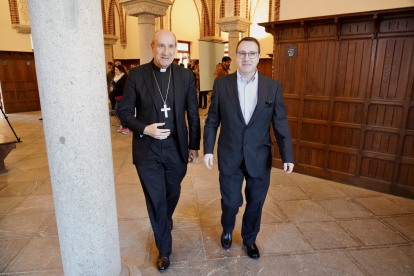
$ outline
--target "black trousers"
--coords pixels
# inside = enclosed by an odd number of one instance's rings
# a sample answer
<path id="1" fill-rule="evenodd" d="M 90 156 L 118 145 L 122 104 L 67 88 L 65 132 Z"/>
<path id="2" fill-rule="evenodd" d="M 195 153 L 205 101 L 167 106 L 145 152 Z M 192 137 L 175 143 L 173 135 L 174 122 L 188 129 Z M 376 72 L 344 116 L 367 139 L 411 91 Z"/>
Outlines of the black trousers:
<path id="1" fill-rule="evenodd" d="M 148 213 L 155 237 L 156 246 L 161 254 L 171 253 L 172 245 L 172 239 L 171 230 L 168 223 L 171 219 L 178 202 L 180 196 L 181 182 L 185 175 L 187 170 L 187 165 L 182 159 L 179 152 L 178 139 L 173 136 L 164 140 L 154 140 L 144 160 L 138 165 L 136 165 L 137 170 L 145 196 Z"/>
<path id="2" fill-rule="evenodd" d="M 207 106 L 207 99 L 208 91 L 205 91 L 201 92 L 200 90 L 199 94 L 199 98 L 198 107 L 201 108 L 205 109 Z M 204 99 L 204 106 L 203 103 L 203 97 Z"/>
<path id="3" fill-rule="evenodd" d="M 236 216 L 243 203 L 242 187 L 244 178 L 246 179 L 245 195 L 246 199 L 246 208 L 243 216 L 241 233 L 244 244 L 250 244 L 255 243 L 257 235 L 260 230 L 260 226 L 262 210 L 268 190 L 270 181 L 270 169 L 266 174 L 259 177 L 251 177 L 247 171 L 244 161 L 236 172 L 232 175 L 226 175 L 220 172 L 219 178 L 220 184 L 220 189 L 222 197 L 221 201 L 222 213 L 221 222 L 224 232 L 231 233 L 235 226 Z"/>

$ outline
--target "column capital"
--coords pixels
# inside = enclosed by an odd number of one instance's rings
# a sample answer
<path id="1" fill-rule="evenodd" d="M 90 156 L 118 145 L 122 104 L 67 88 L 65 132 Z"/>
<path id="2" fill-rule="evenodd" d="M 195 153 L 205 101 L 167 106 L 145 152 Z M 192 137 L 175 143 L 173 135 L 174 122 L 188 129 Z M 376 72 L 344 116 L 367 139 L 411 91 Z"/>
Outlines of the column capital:
<path id="1" fill-rule="evenodd" d="M 233 16 L 235 17 L 225 17 L 218 20 L 217 19 L 217 24 L 221 27 L 221 31 L 228 32 L 236 31 L 241 32 L 247 32 L 252 22 L 246 18 L 238 16 Z"/>
<path id="2" fill-rule="evenodd" d="M 124 7 L 127 15 L 137 17 L 142 14 L 149 14 L 153 15 L 157 17 L 165 16 L 168 8 L 172 3 L 170 0 L 121 0 L 119 3 Z"/>
<path id="3" fill-rule="evenodd" d="M 119 38 L 116 35 L 104 34 L 104 45 L 115 45 L 117 42 Z"/>

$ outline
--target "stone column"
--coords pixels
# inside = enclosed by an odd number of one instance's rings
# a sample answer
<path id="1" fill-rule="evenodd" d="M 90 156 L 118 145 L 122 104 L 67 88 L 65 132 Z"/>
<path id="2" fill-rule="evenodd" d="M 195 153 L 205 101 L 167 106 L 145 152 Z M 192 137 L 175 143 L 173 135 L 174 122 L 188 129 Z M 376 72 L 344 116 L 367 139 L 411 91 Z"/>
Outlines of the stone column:
<path id="1" fill-rule="evenodd" d="M 35 58 L 47 151 L 64 274 L 68 276 L 90 275 L 117 276 L 130 274 L 128 267 L 121 263 L 113 169 L 109 117 L 107 110 L 107 92 L 104 64 L 104 54 L 100 0 L 76 0 L 54 1 L 30 0 L 29 5 Z"/>
<path id="2" fill-rule="evenodd" d="M 239 41 L 240 32 L 247 32 L 249 28 L 252 23 L 247 19 L 243 17 L 237 16 L 232 17 L 225 17 L 218 20 L 217 23 L 221 28 L 222 31 L 229 33 L 229 56 L 232 60 L 231 67 L 230 65 L 231 72 L 235 72 L 237 70 L 236 53 L 236 48 Z"/>
<path id="3" fill-rule="evenodd" d="M 153 36 L 155 32 L 155 18 L 165 16 L 168 8 L 172 3 L 170 0 L 121 0 L 119 3 L 124 7 L 127 15 L 132 16 L 138 17 L 139 34 L 140 52 L 140 65 L 150 62 L 153 57 L 150 44 Z"/>
<path id="4" fill-rule="evenodd" d="M 105 58 L 105 67 L 107 72 L 107 66 L 108 62 L 113 62 L 113 44 L 114 46 L 119 38 L 118 37 L 114 35 L 104 34 L 104 40 Z"/>

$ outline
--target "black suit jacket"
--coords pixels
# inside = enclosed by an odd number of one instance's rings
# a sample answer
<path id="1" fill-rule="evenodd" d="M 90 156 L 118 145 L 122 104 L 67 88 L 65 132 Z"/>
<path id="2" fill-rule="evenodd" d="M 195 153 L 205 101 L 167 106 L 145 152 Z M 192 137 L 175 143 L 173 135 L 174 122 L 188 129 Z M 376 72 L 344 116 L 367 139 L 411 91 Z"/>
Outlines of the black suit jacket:
<path id="1" fill-rule="evenodd" d="M 221 123 L 220 135 L 218 141 L 218 164 L 220 172 L 227 175 L 232 175 L 239 167 L 244 159 L 248 171 L 251 176 L 256 177 L 261 176 L 271 169 L 272 160 L 271 151 L 272 142 L 270 136 L 270 125 L 272 124 L 283 162 L 293 163 L 294 161 L 290 130 L 288 121 L 286 117 L 286 112 L 280 83 L 277 81 L 264 76 L 258 73 L 258 98 L 257 105 L 248 124 L 246 125 L 241 109 L 238 95 L 237 84 L 237 72 L 215 80 L 211 102 L 204 130 L 204 154 L 213 153 L 217 130 Z"/>
<path id="2" fill-rule="evenodd" d="M 133 133 L 133 163 L 138 164 L 144 159 L 149 149 L 154 138 L 143 134 L 144 130 L 146 126 L 154 123 L 162 123 L 157 120 L 158 111 L 156 104 L 159 91 L 154 91 L 154 80 L 151 62 L 131 69 L 125 87 L 119 110 L 119 117 L 123 126 L 128 127 Z M 178 136 L 181 155 L 184 161 L 188 163 L 188 149 L 195 150 L 199 150 L 201 138 L 197 99 L 197 92 L 194 83 L 193 73 L 189 70 L 172 63 L 174 87 L 174 114 L 176 122 L 176 132 Z M 187 129 L 186 118 L 186 110 L 189 129 Z"/>

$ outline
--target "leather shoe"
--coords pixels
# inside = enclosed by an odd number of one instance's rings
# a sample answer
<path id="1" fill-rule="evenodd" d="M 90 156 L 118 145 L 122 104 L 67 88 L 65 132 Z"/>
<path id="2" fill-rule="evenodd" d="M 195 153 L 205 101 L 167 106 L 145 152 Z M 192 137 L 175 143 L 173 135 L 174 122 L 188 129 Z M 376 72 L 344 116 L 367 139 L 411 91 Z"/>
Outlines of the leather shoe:
<path id="1" fill-rule="evenodd" d="M 173 219 L 169 220 L 169 226 L 172 231 L 173 229 L 173 220 L 171 220 Z"/>
<path id="2" fill-rule="evenodd" d="M 247 254 L 250 258 L 255 259 L 259 258 L 260 256 L 259 250 L 258 249 L 255 243 L 248 245 L 245 244 L 247 252 Z"/>
<path id="3" fill-rule="evenodd" d="M 169 267 L 170 263 L 169 257 L 170 255 L 170 253 L 165 253 L 167 254 L 159 254 L 157 261 L 157 266 L 158 270 L 165 270 Z"/>
<path id="4" fill-rule="evenodd" d="M 232 242 L 232 233 L 225 233 L 223 230 L 221 237 L 221 243 L 223 247 L 223 248 L 228 249 L 230 249 Z"/>

